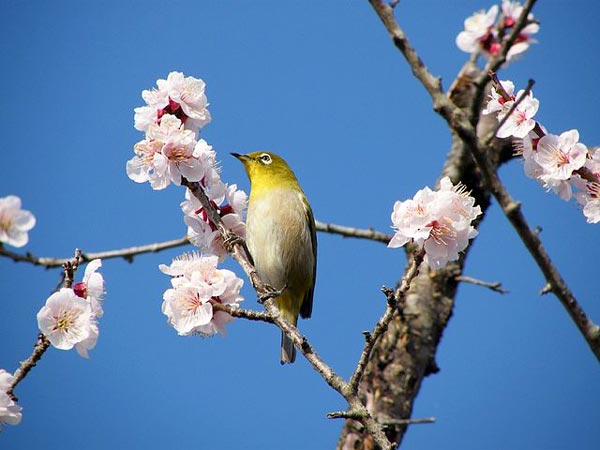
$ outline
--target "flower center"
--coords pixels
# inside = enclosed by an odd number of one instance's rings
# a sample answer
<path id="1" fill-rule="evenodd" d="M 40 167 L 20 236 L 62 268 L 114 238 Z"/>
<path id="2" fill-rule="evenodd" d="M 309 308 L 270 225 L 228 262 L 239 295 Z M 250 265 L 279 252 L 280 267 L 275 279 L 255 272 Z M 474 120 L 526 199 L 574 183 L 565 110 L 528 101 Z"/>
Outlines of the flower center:
<path id="1" fill-rule="evenodd" d="M 67 332 L 73 326 L 74 322 L 74 314 L 69 311 L 64 311 L 61 316 L 55 316 L 54 318 L 56 322 L 52 330 L 57 331 Z"/>
<path id="2" fill-rule="evenodd" d="M 456 239 L 457 235 L 455 230 L 450 226 L 448 225 L 449 219 L 442 219 L 442 221 L 434 220 L 430 222 L 427 226 L 433 227 L 430 232 L 430 236 L 437 244 L 444 245 L 448 245 L 448 237 L 450 241 L 451 240 Z"/>

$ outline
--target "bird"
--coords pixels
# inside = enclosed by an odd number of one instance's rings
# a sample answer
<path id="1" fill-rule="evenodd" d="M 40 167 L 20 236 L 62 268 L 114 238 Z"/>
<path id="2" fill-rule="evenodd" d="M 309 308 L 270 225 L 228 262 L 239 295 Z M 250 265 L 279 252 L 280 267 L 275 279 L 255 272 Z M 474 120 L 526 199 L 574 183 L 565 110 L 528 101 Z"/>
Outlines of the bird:
<path id="1" fill-rule="evenodd" d="M 295 175 L 283 158 L 271 152 L 259 151 L 246 154 L 230 153 L 241 161 L 246 171 L 251 184 L 246 221 L 246 242 L 260 279 L 282 293 L 274 301 L 282 316 L 296 327 L 299 315 L 305 319 L 310 318 L 312 313 L 317 264 L 317 244 L 315 220 L 309 203 Z M 280 364 L 293 363 L 296 357 L 296 350 L 291 339 L 282 330 Z"/>

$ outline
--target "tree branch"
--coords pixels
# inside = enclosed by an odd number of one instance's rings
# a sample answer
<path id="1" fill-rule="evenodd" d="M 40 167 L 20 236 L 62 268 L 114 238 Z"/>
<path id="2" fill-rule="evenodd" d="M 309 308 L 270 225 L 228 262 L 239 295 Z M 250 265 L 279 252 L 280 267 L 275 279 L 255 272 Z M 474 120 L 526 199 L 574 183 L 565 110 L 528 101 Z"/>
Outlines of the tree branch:
<path id="1" fill-rule="evenodd" d="M 470 277 L 461 275 L 456 277 L 455 276 L 455 280 L 460 282 L 473 284 L 479 286 L 485 287 L 495 292 L 506 294 L 510 291 L 502 288 L 500 282 L 488 282 Z"/>
<path id="2" fill-rule="evenodd" d="M 88 253 L 82 252 L 81 257 L 81 262 L 88 262 L 95 259 L 105 259 L 122 258 L 129 262 L 133 262 L 135 256 L 147 253 L 153 253 L 190 244 L 186 237 L 167 241 L 99 252 L 94 252 Z M 330 223 L 326 223 L 317 221 L 316 226 L 317 231 L 349 237 L 372 240 L 386 244 L 391 240 L 391 235 L 371 229 L 363 229 Z M 62 267 L 71 258 L 37 257 L 30 253 L 21 254 L 11 251 L 0 245 L 0 257 L 5 257 L 16 262 L 24 262 L 47 268 L 53 268 Z"/>

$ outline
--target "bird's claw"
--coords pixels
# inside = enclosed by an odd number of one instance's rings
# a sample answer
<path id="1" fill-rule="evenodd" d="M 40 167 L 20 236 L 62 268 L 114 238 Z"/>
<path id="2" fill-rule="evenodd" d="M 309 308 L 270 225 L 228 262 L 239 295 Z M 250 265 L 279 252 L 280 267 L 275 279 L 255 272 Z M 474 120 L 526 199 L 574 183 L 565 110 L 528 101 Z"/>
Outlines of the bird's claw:
<path id="1" fill-rule="evenodd" d="M 242 238 L 236 234 L 232 232 L 229 232 L 225 238 L 223 240 L 223 244 L 222 244 L 225 250 L 229 253 L 231 253 L 235 245 L 240 244 L 243 242 Z"/>

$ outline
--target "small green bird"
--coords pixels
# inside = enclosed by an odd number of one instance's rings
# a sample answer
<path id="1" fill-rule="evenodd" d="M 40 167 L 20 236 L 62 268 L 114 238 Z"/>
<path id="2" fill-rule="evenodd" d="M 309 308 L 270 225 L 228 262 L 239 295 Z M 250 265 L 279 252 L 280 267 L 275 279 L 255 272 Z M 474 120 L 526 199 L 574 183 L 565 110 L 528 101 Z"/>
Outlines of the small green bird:
<path id="1" fill-rule="evenodd" d="M 253 258 L 256 269 L 261 279 L 277 290 L 283 289 L 282 294 L 275 299 L 275 303 L 284 318 L 296 327 L 299 314 L 302 318 L 311 318 L 316 272 L 317 244 L 315 222 L 311 208 L 293 172 L 282 158 L 271 152 L 256 152 L 245 155 L 231 153 L 243 163 L 251 184 L 246 223 L 246 235 L 248 247 Z M 295 362 L 296 350 L 292 341 L 282 331 L 281 350 L 281 364 Z"/>

